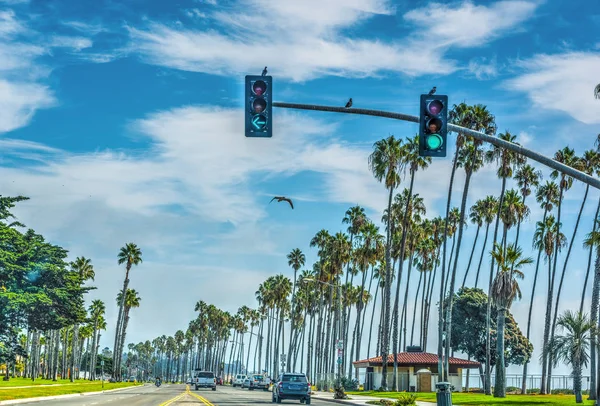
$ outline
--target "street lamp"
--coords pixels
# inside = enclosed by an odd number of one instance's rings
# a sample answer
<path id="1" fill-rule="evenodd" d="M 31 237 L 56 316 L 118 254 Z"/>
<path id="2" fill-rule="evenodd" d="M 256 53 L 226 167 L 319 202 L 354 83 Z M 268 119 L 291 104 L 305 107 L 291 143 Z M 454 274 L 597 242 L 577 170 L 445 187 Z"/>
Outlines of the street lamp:
<path id="1" fill-rule="evenodd" d="M 321 281 L 311 277 L 307 277 L 302 279 L 303 282 L 314 282 L 323 284 L 337 289 L 338 302 L 336 307 L 337 329 L 338 338 L 337 343 L 338 354 L 337 361 L 337 385 L 336 383 L 337 388 L 341 388 L 341 381 L 343 358 L 344 345 L 343 341 L 342 324 L 341 316 L 342 312 L 342 292 L 341 285 L 337 284 L 333 284 L 328 282 Z"/>

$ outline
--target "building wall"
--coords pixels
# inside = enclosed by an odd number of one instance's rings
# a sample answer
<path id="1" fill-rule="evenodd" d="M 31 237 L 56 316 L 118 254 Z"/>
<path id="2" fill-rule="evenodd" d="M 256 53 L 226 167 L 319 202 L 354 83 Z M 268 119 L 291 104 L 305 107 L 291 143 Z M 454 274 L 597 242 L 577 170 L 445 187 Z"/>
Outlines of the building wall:
<path id="1" fill-rule="evenodd" d="M 414 367 L 398 367 L 398 375 L 402 374 L 405 378 L 408 373 L 408 386 L 404 388 L 399 388 L 400 391 L 408 391 L 411 386 L 417 387 L 417 377 Z M 451 372 L 448 381 L 455 387 L 455 391 L 459 392 L 463 390 L 462 381 L 462 374 L 463 370 L 461 368 L 457 368 L 455 373 Z M 373 367 L 373 385 L 374 389 L 381 387 L 382 375 L 382 367 Z M 437 390 L 436 385 L 438 381 L 438 377 L 436 373 L 432 373 L 431 386 L 431 391 L 436 392 Z M 390 387 L 393 373 L 393 367 L 387 367 L 388 375 L 388 387 Z M 403 379 L 399 382 L 405 382 Z"/>

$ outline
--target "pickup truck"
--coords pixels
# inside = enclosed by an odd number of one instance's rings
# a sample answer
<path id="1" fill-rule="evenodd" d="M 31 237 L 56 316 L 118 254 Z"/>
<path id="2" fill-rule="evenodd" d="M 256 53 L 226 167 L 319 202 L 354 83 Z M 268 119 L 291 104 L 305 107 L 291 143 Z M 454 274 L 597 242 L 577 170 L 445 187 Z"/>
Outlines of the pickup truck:
<path id="1" fill-rule="evenodd" d="M 214 372 L 204 371 L 198 371 L 193 379 L 193 383 L 196 391 L 200 388 L 210 388 L 214 391 L 216 391 L 216 378 Z"/>

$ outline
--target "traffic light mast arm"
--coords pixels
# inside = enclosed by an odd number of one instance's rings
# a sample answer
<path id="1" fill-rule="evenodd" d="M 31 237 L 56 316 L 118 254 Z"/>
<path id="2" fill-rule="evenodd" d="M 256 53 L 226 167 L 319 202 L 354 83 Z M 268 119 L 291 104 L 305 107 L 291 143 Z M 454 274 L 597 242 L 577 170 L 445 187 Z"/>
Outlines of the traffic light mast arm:
<path id="1" fill-rule="evenodd" d="M 519 145 L 476 131 L 452 124 L 448 124 L 448 130 L 470 136 L 474 138 L 514 152 L 527 157 L 535 161 L 561 172 L 593 187 L 600 190 L 600 179 L 591 176 L 536 152 Z M 276 107 L 296 109 L 354 114 L 381 117 L 419 123 L 419 117 L 400 113 L 396 113 L 377 110 L 326 106 L 277 102 L 273 102 L 273 106 Z"/>

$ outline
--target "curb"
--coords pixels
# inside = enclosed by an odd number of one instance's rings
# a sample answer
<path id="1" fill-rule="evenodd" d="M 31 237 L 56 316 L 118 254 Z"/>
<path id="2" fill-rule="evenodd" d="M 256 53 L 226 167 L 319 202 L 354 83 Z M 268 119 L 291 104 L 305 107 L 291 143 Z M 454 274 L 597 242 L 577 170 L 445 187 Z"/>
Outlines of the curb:
<path id="1" fill-rule="evenodd" d="M 316 399 L 327 402 L 340 404 L 353 405 L 362 406 L 365 404 L 361 403 L 354 403 L 353 400 L 355 399 L 346 399 L 346 400 L 330 398 L 329 397 L 313 396 Z"/>
<path id="2" fill-rule="evenodd" d="M 0 405 L 11 405 L 25 403 L 35 403 L 43 401 L 59 399 L 64 399 L 77 397 L 82 396 L 96 395 L 102 393 L 107 393 L 126 390 L 137 388 L 145 386 L 146 385 L 134 385 L 134 386 L 109 390 L 94 391 L 70 394 L 49 396 L 17 399 L 8 400 L 0 401 Z"/>

